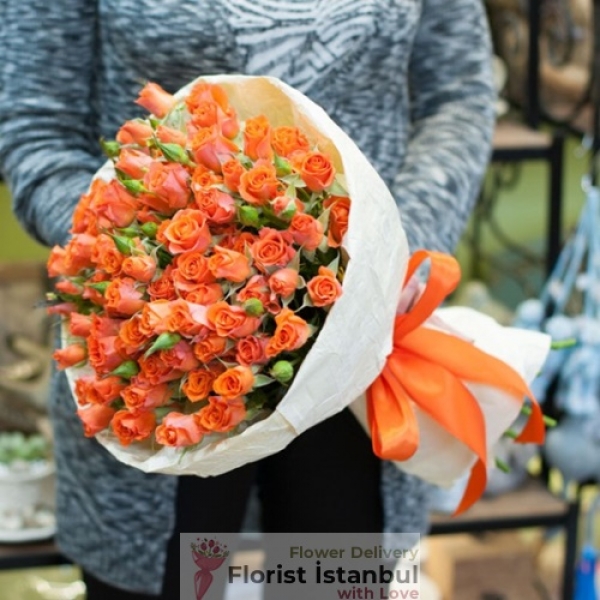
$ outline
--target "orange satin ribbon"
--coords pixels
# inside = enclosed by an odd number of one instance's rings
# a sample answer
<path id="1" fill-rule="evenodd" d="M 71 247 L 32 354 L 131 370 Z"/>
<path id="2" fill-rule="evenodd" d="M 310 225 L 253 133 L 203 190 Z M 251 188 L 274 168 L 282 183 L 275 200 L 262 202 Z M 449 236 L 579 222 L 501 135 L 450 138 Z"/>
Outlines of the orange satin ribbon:
<path id="1" fill-rule="evenodd" d="M 456 336 L 421 326 L 460 281 L 460 267 L 452 256 L 434 252 L 418 251 L 410 259 L 405 285 L 425 259 L 430 259 L 430 274 L 424 292 L 416 303 L 407 313 L 398 315 L 395 320 L 393 349 L 382 372 L 367 391 L 367 410 L 374 452 L 381 458 L 396 461 L 408 460 L 416 451 L 419 444 L 419 431 L 414 405 L 423 411 L 454 437 L 470 449 L 477 457 L 461 502 L 455 513 L 460 514 L 478 500 L 485 490 L 487 479 L 487 447 L 484 417 L 478 403 L 463 382 L 483 384 L 497 388 L 509 394 L 522 403 L 526 396 L 531 400 L 532 414 L 516 441 L 523 443 L 543 443 L 545 431 L 541 409 L 521 376 L 505 363 L 476 348 L 473 344 Z"/>

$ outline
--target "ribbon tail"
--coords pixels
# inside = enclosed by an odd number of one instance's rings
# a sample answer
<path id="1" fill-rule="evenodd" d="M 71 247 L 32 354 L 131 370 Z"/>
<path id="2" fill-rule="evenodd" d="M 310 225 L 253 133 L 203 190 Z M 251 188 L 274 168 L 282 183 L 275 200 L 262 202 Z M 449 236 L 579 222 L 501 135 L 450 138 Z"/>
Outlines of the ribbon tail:
<path id="1" fill-rule="evenodd" d="M 371 434 L 374 453 L 381 458 L 388 460 L 403 461 L 411 457 L 417 450 L 419 443 L 419 431 L 416 416 L 408 396 L 400 384 L 386 367 L 370 387 L 367 392 L 367 413 Z"/>
<path id="2" fill-rule="evenodd" d="M 524 428 L 515 440 L 517 443 L 527 443 L 542 444 L 544 443 L 546 430 L 542 411 L 540 406 L 530 390 L 528 390 L 527 396 L 530 400 L 531 410 L 531 414 Z"/>
<path id="3" fill-rule="evenodd" d="M 487 469 L 485 464 L 482 460 L 478 460 L 472 467 L 468 483 L 461 500 L 453 515 L 456 516 L 464 512 L 477 502 L 484 492 L 487 484 Z"/>

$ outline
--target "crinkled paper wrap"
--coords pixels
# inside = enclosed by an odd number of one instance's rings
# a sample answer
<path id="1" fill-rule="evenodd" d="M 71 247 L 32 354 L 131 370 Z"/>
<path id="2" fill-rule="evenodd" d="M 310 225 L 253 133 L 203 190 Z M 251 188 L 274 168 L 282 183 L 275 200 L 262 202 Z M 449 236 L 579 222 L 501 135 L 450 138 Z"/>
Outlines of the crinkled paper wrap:
<path id="1" fill-rule="evenodd" d="M 473 342 L 476 347 L 490 355 L 503 361 L 529 383 L 537 376 L 545 360 L 550 346 L 550 336 L 533 331 L 501 326 L 491 318 L 465 306 L 437 309 L 426 326 L 458 335 Z M 395 463 L 402 470 L 439 486 L 450 487 L 464 476 L 477 460 L 475 454 L 453 437 L 424 412 L 414 405 L 420 432 L 419 448 L 409 460 Z M 478 401 L 485 421 L 488 456 L 493 458 L 493 447 L 520 414 L 521 401 L 493 387 L 465 382 L 466 386 Z M 366 410 L 366 400 L 364 395 L 351 405 L 352 410 L 365 429 L 369 431 Z"/>
<path id="2" fill-rule="evenodd" d="M 363 393 L 381 371 L 392 346 L 393 323 L 408 259 L 408 246 L 395 203 L 386 185 L 356 145 L 327 115 L 324 111 L 301 93 L 274 78 L 237 76 L 212 76 L 201 79 L 224 86 L 241 120 L 260 114 L 266 115 L 274 126 L 297 125 L 333 159 L 337 169 L 344 174 L 352 204 L 344 247 L 350 258 L 344 278 L 342 297 L 335 303 L 314 345 L 298 371 L 291 387 L 272 415 L 248 428 L 242 434 L 212 442 L 207 435 L 198 447 L 184 453 L 179 449 L 165 447 L 155 450 L 140 445 L 122 446 L 110 431 L 101 432 L 95 438 L 119 460 L 144 471 L 205 476 L 217 475 L 280 451 L 302 432 L 342 410 Z M 67 374 L 72 391 L 77 377 L 84 374 L 81 369 L 68 369 Z M 98 175 L 104 178 L 113 178 L 112 164 L 107 163 Z M 184 97 L 193 83 L 176 94 Z"/>

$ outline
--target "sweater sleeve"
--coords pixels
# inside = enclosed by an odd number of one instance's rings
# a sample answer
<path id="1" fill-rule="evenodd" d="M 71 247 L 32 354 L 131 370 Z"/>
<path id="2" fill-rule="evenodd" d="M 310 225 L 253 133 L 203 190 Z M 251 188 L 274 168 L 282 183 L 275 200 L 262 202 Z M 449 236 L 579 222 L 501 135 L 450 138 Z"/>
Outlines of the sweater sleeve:
<path id="1" fill-rule="evenodd" d="M 14 212 L 27 231 L 38 240 L 47 245 L 62 243 L 67 239 L 73 209 L 81 193 L 85 191 L 92 175 L 101 163 L 94 123 L 93 90 L 95 22 L 95 2 L 88 0 L 23 0 L 17 2 L 0 0 L 0 9 L 0 167 L 11 191 Z"/>
<path id="2" fill-rule="evenodd" d="M 425 248 L 449 252 L 453 250 L 461 235 L 471 212 L 490 154 L 494 120 L 494 91 L 491 66 L 492 53 L 488 27 L 481 0 L 424 0 L 420 26 L 414 43 L 410 66 L 411 112 L 412 127 L 405 161 L 392 186 L 408 237 L 411 250 Z"/>

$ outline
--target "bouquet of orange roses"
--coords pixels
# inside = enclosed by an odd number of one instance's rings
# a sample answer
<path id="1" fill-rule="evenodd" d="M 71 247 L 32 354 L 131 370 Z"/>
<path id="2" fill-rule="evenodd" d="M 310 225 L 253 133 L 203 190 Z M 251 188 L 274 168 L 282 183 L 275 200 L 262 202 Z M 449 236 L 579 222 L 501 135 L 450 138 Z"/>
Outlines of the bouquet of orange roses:
<path id="1" fill-rule="evenodd" d="M 109 158 L 75 209 L 71 242 L 53 249 L 49 262 L 50 276 L 59 276 L 51 312 L 64 314 L 63 346 L 54 356 L 66 370 L 87 436 L 95 436 L 117 459 L 146 471 L 208 476 L 222 473 L 281 450 L 300 433 L 350 405 L 373 438 L 374 451 L 435 482 L 452 482 L 479 461 L 520 411 L 526 387 L 520 376 L 532 378 L 546 355 L 547 339 L 539 334 L 501 335 L 470 313 L 463 323 L 434 311 L 457 282 L 451 257 L 418 254 L 409 261 L 406 239 L 391 192 L 353 142 L 310 99 L 274 78 L 214 75 L 196 80 L 173 96 L 152 83 L 143 89 L 138 102 L 153 114 L 124 124 L 114 141 L 103 143 Z M 424 393 L 415 382 L 444 380 L 439 370 L 452 371 L 452 377 L 476 381 L 468 403 L 449 386 Z M 421 360 L 434 347 L 455 357 L 477 346 L 496 356 L 474 364 L 474 369 L 446 365 L 441 354 Z M 430 283 L 398 308 L 405 279 L 411 289 L 415 267 L 425 259 L 432 261 Z M 453 428 L 455 410 L 472 416 L 464 421 L 474 435 Z M 494 365 L 500 370 L 490 381 L 477 379 Z M 429 406 L 439 396 L 447 413 Z M 440 470 L 439 453 L 447 459 Z"/>

